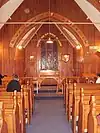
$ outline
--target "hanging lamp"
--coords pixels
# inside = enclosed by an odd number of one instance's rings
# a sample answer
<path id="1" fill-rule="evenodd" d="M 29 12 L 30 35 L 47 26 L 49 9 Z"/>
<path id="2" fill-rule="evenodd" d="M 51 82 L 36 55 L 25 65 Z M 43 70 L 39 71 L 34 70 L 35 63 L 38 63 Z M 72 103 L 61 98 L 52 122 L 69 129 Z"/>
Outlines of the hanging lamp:
<path id="1" fill-rule="evenodd" d="M 50 12 L 51 14 L 50 7 L 50 0 L 49 1 L 49 37 L 47 41 L 45 42 L 48 43 L 52 44 L 53 42 L 50 37 Z"/>

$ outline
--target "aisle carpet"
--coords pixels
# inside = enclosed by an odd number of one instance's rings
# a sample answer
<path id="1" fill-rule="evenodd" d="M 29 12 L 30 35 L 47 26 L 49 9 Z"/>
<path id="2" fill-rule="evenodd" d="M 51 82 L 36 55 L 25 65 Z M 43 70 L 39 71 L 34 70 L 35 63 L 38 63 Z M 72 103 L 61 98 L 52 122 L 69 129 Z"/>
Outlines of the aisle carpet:
<path id="1" fill-rule="evenodd" d="M 61 99 L 47 99 L 43 100 L 36 100 L 35 103 L 35 109 L 31 122 L 31 124 L 26 127 L 26 133 L 72 133 L 70 126 L 67 120 L 65 115 L 65 111 L 63 105 L 63 100 Z"/>

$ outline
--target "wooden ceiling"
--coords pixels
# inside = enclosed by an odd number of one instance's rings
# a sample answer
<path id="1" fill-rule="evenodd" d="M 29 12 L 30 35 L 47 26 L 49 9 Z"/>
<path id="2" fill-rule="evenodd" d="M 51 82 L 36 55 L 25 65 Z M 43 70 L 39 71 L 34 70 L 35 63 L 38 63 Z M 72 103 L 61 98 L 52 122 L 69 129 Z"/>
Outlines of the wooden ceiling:
<path id="1" fill-rule="evenodd" d="M 24 1 L 20 6 L 14 13 L 8 21 L 9 22 L 25 22 L 32 21 L 30 22 L 37 21 L 46 21 L 46 22 L 50 20 L 50 21 L 63 22 L 91 22 L 87 17 L 85 14 L 75 2 L 74 0 L 50 0 L 50 2 L 49 4 L 49 0 L 24 0 Z M 53 33 L 59 38 L 60 38 L 63 31 L 63 27 L 64 27 L 70 31 L 84 47 L 90 45 L 95 45 L 100 43 L 100 34 L 98 30 L 96 29 L 94 25 L 78 24 L 77 25 L 65 24 L 61 23 L 63 24 L 58 25 L 58 30 L 56 26 L 56 25 L 51 25 L 52 33 Z M 17 24 L 14 24 L 10 25 L 5 25 L 4 27 L 8 28 L 10 31 L 10 42 L 15 43 L 13 42 L 18 42 L 27 34 L 29 25 Z M 49 25 L 44 24 L 38 29 L 38 26 L 40 25 L 34 25 L 38 30 L 36 30 L 34 31 L 38 33 L 38 38 L 40 34 L 42 37 L 42 35 L 47 33 L 49 28 L 48 27 Z M 92 4 L 99 10 L 100 6 L 100 4 L 99 0 L 87 0 Z M 58 14 L 58 16 L 56 15 L 58 18 L 54 19 L 50 16 L 49 15 L 45 16 L 46 14 L 48 12 L 50 12 L 54 14 Z M 41 17 L 39 18 L 41 19 L 37 19 L 37 16 L 41 15 L 39 14 L 45 15 Z M 64 40 L 68 35 L 65 32 Z M 35 34 L 32 39 L 36 39 L 35 37 L 36 33 Z M 62 25 L 62 29 L 60 31 L 59 29 Z M 1 0 L 0 2 L 1 4 L 4 0 Z M 31 29 L 33 24 L 32 24 L 29 29 Z M 2 28 L 2 32 L 4 29 L 6 28 Z M 25 28 L 24 30 L 22 29 Z M 55 28 L 53 27 L 55 26 Z M 6 1 L 8 0 L 5 0 Z M 86 44 L 88 45 L 85 45 Z"/>
<path id="2" fill-rule="evenodd" d="M 5 3 L 9 1 L 10 0 L 0 0 L 0 7 L 2 7 Z"/>

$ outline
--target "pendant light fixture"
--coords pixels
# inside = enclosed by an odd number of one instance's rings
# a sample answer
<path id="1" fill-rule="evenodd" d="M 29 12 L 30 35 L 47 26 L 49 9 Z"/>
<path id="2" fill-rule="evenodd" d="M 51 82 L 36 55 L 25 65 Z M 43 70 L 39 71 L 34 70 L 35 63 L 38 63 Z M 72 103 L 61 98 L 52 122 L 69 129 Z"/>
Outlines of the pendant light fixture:
<path id="1" fill-rule="evenodd" d="M 45 42 L 48 43 L 53 43 L 53 42 L 50 37 L 50 12 L 51 14 L 50 5 L 50 0 L 49 1 L 49 37 L 47 41 Z"/>

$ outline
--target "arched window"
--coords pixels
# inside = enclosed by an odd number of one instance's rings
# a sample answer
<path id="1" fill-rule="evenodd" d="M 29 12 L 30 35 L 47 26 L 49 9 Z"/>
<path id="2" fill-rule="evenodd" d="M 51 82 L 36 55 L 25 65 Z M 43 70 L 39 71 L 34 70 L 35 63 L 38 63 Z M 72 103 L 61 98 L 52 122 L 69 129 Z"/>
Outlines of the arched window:
<path id="1" fill-rule="evenodd" d="M 55 41 L 52 43 L 47 43 L 43 41 L 41 43 L 41 70 L 54 70 L 54 71 L 58 70 L 58 51 L 57 42 Z"/>

